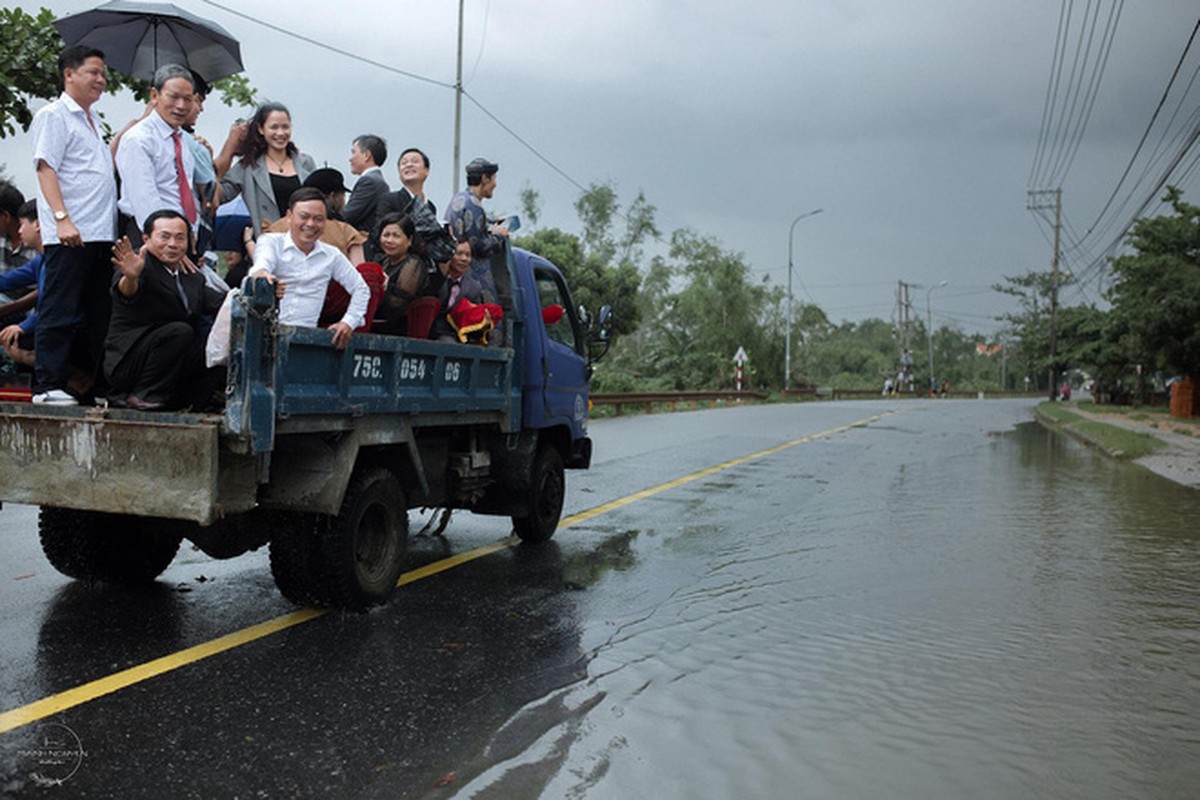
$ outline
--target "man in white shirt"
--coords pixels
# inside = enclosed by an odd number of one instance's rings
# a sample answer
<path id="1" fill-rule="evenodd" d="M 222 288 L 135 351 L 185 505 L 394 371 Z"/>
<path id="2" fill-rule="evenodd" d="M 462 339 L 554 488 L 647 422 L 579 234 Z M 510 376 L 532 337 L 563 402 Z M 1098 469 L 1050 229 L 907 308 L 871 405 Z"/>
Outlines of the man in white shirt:
<path id="1" fill-rule="evenodd" d="M 107 85 L 103 53 L 93 48 L 76 45 L 61 51 L 57 69 L 64 82 L 64 95 L 38 111 L 32 123 L 33 160 L 38 180 L 38 214 L 45 250 L 43 282 L 38 301 L 39 317 L 35 335 L 34 402 L 69 405 L 78 401 L 65 391 L 71 345 L 76 329 L 82 325 L 88 333 L 88 345 L 97 368 L 100 363 L 111 310 L 109 287 L 112 275 L 112 247 L 116 233 L 117 195 L 112 156 L 90 109 L 103 93 Z"/>
<path id="2" fill-rule="evenodd" d="M 349 162 L 352 174 L 359 176 L 342 212 L 345 221 L 359 230 L 370 232 L 377 217 L 377 206 L 381 198 L 389 193 L 390 189 L 381 169 L 387 158 L 386 141 L 379 136 L 365 134 L 356 138 L 352 144 Z"/>
<path id="3" fill-rule="evenodd" d="M 132 127 L 121 137 L 116 154 L 116 165 L 121 178 L 121 195 L 118 206 L 122 213 L 134 219 L 125 232 L 137 248 L 141 243 L 140 233 L 147 217 L 158 210 L 167 209 L 181 212 L 195 233 L 198 217 L 198 209 L 192 185 L 192 176 L 195 168 L 194 157 L 181 126 L 192 119 L 194 86 L 191 71 L 179 64 L 167 64 L 156 71 L 151 92 L 152 113 Z"/>
<path id="4" fill-rule="evenodd" d="M 348 308 L 341 320 L 329 325 L 335 347 L 345 349 L 354 329 L 363 325 L 370 298 L 370 289 L 357 270 L 340 251 L 320 240 L 328 215 L 325 198 L 319 189 L 304 187 L 292 193 L 287 217 L 290 230 L 286 233 L 265 233 L 258 238 L 254 258 L 254 265 L 248 273 L 250 277 L 273 276 L 283 288 L 279 311 L 279 321 L 286 324 L 316 328 L 325 298 L 330 279 L 341 285 L 351 297 Z"/>

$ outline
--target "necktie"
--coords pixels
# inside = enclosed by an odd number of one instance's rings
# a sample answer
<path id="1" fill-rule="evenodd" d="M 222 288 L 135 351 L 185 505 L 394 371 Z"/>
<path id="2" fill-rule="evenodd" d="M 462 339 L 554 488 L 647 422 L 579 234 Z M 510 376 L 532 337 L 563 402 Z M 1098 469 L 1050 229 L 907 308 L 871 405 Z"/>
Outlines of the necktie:
<path id="1" fill-rule="evenodd" d="M 182 154 L 181 135 L 179 131 L 173 131 L 172 136 L 174 143 L 175 161 L 177 176 L 177 182 L 181 200 L 183 213 L 190 225 L 197 221 L 197 214 L 194 196 L 184 169 Z"/>
<path id="2" fill-rule="evenodd" d="M 173 277 L 177 293 L 182 302 L 186 312 L 190 315 L 190 305 L 188 301 L 187 296 L 182 286 L 179 271 L 173 271 L 168 270 Z"/>

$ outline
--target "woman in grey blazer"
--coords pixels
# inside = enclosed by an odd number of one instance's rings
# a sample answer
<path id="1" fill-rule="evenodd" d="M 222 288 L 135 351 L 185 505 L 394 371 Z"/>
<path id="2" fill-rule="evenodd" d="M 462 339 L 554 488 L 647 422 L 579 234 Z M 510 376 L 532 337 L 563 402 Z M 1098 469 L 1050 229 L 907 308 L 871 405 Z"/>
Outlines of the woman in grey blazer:
<path id="1" fill-rule="evenodd" d="M 266 103 L 260 107 L 250 121 L 233 127 L 221 153 L 214 161 L 221 178 L 221 202 L 231 200 L 241 194 L 249 210 L 255 237 L 264 230 L 265 225 L 282 218 L 287 213 L 289 197 L 317 167 L 309 155 L 300 152 L 291 140 L 291 117 L 286 107 L 278 103 Z M 238 160 L 230 166 L 236 156 Z"/>

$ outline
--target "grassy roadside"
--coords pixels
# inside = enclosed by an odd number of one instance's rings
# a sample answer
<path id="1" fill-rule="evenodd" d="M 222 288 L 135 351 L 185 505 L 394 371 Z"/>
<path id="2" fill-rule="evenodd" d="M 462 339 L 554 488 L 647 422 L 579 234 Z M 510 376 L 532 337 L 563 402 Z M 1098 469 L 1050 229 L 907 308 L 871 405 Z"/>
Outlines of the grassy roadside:
<path id="1" fill-rule="evenodd" d="M 1039 404 L 1036 408 L 1039 419 L 1050 428 L 1060 430 L 1100 449 L 1112 457 L 1122 459 L 1135 459 L 1151 454 L 1166 445 L 1162 441 L 1149 434 L 1127 430 L 1123 428 L 1086 418 L 1067 409 L 1060 404 L 1047 401 Z"/>
<path id="2" fill-rule="evenodd" d="M 1200 418 L 1192 419 L 1183 419 L 1171 417 L 1167 406 L 1133 406 L 1099 405 L 1090 400 L 1080 400 L 1077 407 L 1082 411 L 1109 416 L 1119 416 L 1132 421 L 1143 423 L 1151 427 L 1200 438 Z"/>

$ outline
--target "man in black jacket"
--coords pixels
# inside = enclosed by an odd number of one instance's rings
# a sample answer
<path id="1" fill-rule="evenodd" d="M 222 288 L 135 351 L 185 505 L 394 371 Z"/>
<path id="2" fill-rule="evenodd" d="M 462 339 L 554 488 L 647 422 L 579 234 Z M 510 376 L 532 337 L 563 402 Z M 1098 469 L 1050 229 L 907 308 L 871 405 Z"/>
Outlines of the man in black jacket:
<path id="1" fill-rule="evenodd" d="M 352 144 L 349 162 L 352 174 L 359 176 L 341 214 L 345 221 L 360 231 L 370 232 L 378 216 L 379 201 L 388 194 L 390 189 L 381 169 L 387 158 L 386 142 L 379 136 L 365 134 L 356 138 Z"/>
<path id="2" fill-rule="evenodd" d="M 204 277 L 186 257 L 190 244 L 190 225 L 180 212 L 166 209 L 150 213 L 143 226 L 145 245 L 136 253 L 126 237 L 114 245 L 112 262 L 117 268 L 112 289 L 113 309 L 105 345 L 104 371 L 109 383 L 110 403 L 144 411 L 185 408 L 204 409 L 224 379 L 224 369 L 205 366 L 204 351 L 209 324 L 223 302 L 223 295 L 207 285 Z"/>
<path id="3" fill-rule="evenodd" d="M 379 201 L 375 223 L 366 247 L 366 254 L 369 259 L 378 260 L 381 256 L 378 240 L 378 226 L 383 217 L 393 213 L 407 215 L 413 220 L 416 230 L 415 242 L 421 252 L 435 265 L 447 263 L 454 254 L 455 242 L 443 225 L 438 220 L 436 207 L 425 195 L 424 186 L 430 172 L 430 160 L 420 149 L 410 147 L 403 152 L 399 160 L 399 173 L 403 186 L 398 190 L 384 195 Z"/>

